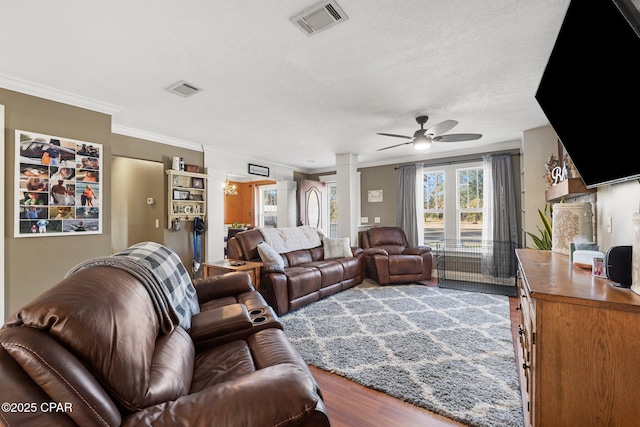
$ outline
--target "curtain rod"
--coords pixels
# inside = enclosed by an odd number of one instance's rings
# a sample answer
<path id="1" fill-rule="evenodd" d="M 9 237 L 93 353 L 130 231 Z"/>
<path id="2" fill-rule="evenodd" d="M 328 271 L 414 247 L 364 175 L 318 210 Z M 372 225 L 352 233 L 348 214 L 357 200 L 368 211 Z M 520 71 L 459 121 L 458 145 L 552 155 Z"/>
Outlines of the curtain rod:
<path id="1" fill-rule="evenodd" d="M 463 163 L 468 163 L 483 160 L 483 156 L 478 158 L 473 158 L 461 160 L 455 160 L 437 163 L 424 164 L 424 166 L 432 167 L 433 166 L 439 166 L 456 164 Z M 484 155 L 503 154 L 507 154 L 511 156 L 520 156 L 520 153 L 489 153 Z M 415 165 L 416 163 L 407 164 L 398 166 L 394 168 L 394 170 Z"/>

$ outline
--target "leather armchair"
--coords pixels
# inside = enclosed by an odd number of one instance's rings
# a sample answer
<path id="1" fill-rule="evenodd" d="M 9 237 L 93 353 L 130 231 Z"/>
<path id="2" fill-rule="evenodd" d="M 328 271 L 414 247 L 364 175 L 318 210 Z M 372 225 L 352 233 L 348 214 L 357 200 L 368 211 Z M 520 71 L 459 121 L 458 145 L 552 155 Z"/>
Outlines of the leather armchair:
<path id="1" fill-rule="evenodd" d="M 431 280 L 433 257 L 430 246 L 409 247 L 406 235 L 400 227 L 376 227 L 363 232 L 361 236 L 361 245 L 364 250 L 363 254 L 365 262 L 365 267 L 367 276 L 381 285 L 387 285 L 393 283 L 399 283 L 418 282 Z"/>

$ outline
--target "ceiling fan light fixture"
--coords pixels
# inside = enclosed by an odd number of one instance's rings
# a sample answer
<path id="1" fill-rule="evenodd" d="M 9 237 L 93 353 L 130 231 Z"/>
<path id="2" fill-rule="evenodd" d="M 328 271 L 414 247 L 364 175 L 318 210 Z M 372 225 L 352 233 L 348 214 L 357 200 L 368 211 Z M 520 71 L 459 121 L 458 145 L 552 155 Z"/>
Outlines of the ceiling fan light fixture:
<path id="1" fill-rule="evenodd" d="M 415 138 L 413 143 L 414 149 L 419 150 L 424 150 L 430 148 L 431 144 L 431 139 L 423 135 L 420 135 Z"/>

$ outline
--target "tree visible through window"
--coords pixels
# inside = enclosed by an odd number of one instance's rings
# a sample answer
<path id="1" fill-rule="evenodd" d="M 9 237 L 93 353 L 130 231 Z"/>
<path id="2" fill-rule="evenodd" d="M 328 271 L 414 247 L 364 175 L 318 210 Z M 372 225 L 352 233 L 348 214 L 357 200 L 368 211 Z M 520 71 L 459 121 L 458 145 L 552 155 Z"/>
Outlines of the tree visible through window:
<path id="1" fill-rule="evenodd" d="M 329 237 L 333 238 L 338 237 L 337 227 L 338 215 L 337 192 L 337 184 L 334 182 L 328 182 L 327 185 L 328 192 L 329 210 Z"/>
<path id="2" fill-rule="evenodd" d="M 482 240 L 483 186 L 483 167 L 478 162 L 466 164 L 462 167 L 449 165 L 434 169 L 425 169 L 423 174 L 424 228 L 424 241 L 426 245 L 434 246 L 443 239 L 472 240 Z"/>
<path id="3" fill-rule="evenodd" d="M 458 177 L 458 204 L 457 208 L 458 228 L 458 238 L 461 240 L 482 240 L 482 223 L 483 219 L 482 215 L 483 205 L 483 167 L 475 167 L 477 168 L 458 169 L 457 173 Z"/>
<path id="4" fill-rule="evenodd" d="M 445 237 L 445 226 L 444 222 L 445 204 L 444 171 L 424 172 L 423 185 L 424 215 L 424 243 L 427 245 L 434 245 Z"/>

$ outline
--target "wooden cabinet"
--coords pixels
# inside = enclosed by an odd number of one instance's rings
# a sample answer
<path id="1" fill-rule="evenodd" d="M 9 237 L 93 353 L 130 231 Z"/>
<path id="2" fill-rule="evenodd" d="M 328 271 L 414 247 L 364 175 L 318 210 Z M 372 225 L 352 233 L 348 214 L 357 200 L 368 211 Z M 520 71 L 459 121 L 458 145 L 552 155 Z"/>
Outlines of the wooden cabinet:
<path id="1" fill-rule="evenodd" d="M 573 266 L 566 255 L 546 251 L 518 249 L 519 278 L 520 348 L 520 374 L 526 423 L 533 426 L 636 426 L 640 417 L 640 406 L 637 401 L 640 391 L 640 297 L 628 289 L 616 287 L 608 280 L 592 276 L 590 271 Z"/>
<path id="2" fill-rule="evenodd" d="M 206 214 L 206 201 L 207 175 L 193 172 L 178 171 L 170 169 L 166 171 L 168 179 L 168 227 L 171 228 L 175 220 L 188 221 L 192 220 L 196 217 L 205 218 Z"/>

